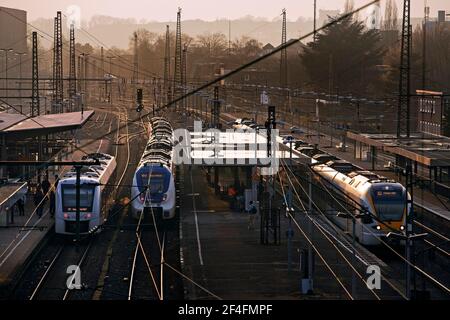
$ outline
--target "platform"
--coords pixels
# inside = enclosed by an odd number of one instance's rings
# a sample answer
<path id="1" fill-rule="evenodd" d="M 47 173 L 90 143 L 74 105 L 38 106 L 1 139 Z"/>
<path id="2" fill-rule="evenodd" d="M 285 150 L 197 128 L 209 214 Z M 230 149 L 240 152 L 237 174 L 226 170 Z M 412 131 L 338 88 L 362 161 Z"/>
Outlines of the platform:
<path id="1" fill-rule="evenodd" d="M 256 217 L 254 229 L 248 230 L 248 213 L 230 210 L 230 202 L 223 200 L 215 195 L 213 187 L 208 184 L 204 175 L 199 167 L 194 166 L 184 172 L 184 187 L 180 226 L 180 258 L 183 273 L 206 290 L 200 288 L 187 279 L 183 281 L 185 289 L 185 299 L 190 300 L 233 299 L 261 299 L 265 300 L 284 299 L 347 299 L 346 295 L 320 259 L 316 258 L 314 277 L 314 294 L 310 295 L 300 293 L 301 272 L 300 267 L 300 251 L 307 249 L 307 242 L 298 229 L 293 225 L 294 234 L 292 242 L 292 262 L 291 271 L 288 270 L 288 254 L 286 232 L 288 228 L 288 219 L 282 214 L 280 218 L 280 244 L 260 245 L 259 215 Z M 346 263 L 337 255 L 335 250 L 314 228 L 314 242 L 326 261 L 331 262 L 333 270 L 339 273 L 342 281 L 348 286 L 351 274 Z M 375 299 L 359 280 L 358 285 L 358 299 Z M 386 298 L 398 299 L 398 295 L 386 287 L 381 294 Z M 366 259 L 371 259 L 372 263 L 383 264 L 358 245 L 359 250 L 367 253 Z M 302 229 L 306 230 L 306 218 L 299 214 L 297 220 Z"/>

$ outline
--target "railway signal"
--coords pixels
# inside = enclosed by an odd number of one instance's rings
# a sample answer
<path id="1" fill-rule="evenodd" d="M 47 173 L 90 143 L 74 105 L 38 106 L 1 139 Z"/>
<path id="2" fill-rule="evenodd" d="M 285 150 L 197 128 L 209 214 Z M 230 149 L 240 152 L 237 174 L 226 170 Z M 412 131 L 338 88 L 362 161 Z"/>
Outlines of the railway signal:
<path id="1" fill-rule="evenodd" d="M 142 89 L 137 89 L 136 103 L 137 103 L 136 111 L 139 112 L 141 112 L 143 109 L 143 93 Z"/>

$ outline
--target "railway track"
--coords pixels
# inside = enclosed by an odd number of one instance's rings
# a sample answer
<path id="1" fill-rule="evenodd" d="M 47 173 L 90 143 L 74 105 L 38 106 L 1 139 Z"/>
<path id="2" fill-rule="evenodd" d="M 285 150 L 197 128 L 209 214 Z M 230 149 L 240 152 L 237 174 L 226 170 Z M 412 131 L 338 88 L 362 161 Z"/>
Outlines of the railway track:
<path id="1" fill-rule="evenodd" d="M 90 238 L 87 244 L 84 244 L 79 247 L 82 251 L 70 244 L 64 244 L 57 250 L 55 255 L 34 289 L 28 300 L 68 300 L 73 290 L 69 289 L 67 284 L 70 283 L 77 286 L 83 286 L 83 283 L 76 283 L 75 273 L 80 271 L 80 277 L 82 268 L 90 249 L 92 245 L 93 238 Z M 72 270 L 75 265 L 79 269 Z M 71 269 L 73 273 L 68 273 Z"/>

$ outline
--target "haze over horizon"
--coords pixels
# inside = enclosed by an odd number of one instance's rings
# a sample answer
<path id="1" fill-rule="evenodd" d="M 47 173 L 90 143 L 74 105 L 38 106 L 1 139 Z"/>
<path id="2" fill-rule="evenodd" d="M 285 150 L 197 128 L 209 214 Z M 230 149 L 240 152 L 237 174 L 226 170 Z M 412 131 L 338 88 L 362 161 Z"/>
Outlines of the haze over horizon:
<path id="1" fill-rule="evenodd" d="M 58 10 L 65 12 L 70 6 L 75 5 L 81 9 L 81 20 L 88 20 L 97 14 L 119 18 L 133 18 L 137 20 L 154 21 L 176 21 L 176 11 L 178 7 L 182 7 L 182 20 L 188 20 L 199 19 L 207 21 L 213 21 L 219 19 L 238 19 L 246 16 L 250 16 L 272 20 L 280 15 L 282 9 L 286 8 L 289 21 L 295 21 L 300 17 L 313 18 L 313 0 L 284 0 L 275 2 L 267 0 L 250 0 L 246 1 L 234 0 L 222 1 L 194 0 L 174 0 L 158 1 L 132 0 L 113 3 L 109 0 L 51 0 L 41 1 L 19 0 L 2 0 L 2 6 L 10 7 L 27 11 L 28 21 L 32 21 L 41 18 L 52 18 Z M 334 10 L 338 9 L 342 10 L 345 4 L 345 0 L 317 0 L 317 9 Z M 450 11 L 450 0 L 427 0 L 430 7 L 432 17 L 437 16 L 437 10 L 445 10 Z M 412 0 L 412 16 L 417 17 L 423 16 L 424 0 Z M 354 0 L 355 8 L 367 3 L 371 0 Z M 400 14 L 402 6 L 402 0 L 396 0 Z M 385 0 L 381 0 L 381 9 L 384 10 Z"/>

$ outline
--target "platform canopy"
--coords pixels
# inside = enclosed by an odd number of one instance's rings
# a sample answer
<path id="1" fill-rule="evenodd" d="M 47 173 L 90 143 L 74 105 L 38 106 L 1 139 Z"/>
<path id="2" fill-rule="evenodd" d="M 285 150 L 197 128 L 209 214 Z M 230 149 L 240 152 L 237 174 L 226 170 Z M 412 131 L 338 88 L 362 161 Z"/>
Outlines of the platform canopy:
<path id="1" fill-rule="evenodd" d="M 436 135 L 425 133 L 412 133 L 409 138 L 397 138 L 396 135 L 390 134 L 371 134 L 347 132 L 347 137 L 355 141 L 380 150 L 386 152 L 415 161 L 420 164 L 429 167 L 445 167 L 450 166 L 450 138 L 443 136 Z"/>
<path id="2" fill-rule="evenodd" d="M 6 120 L 2 123 L 0 123 L 0 133 L 4 135 L 8 138 L 15 138 L 17 139 L 43 135 L 59 132 L 72 130 L 80 128 L 90 119 L 95 112 L 92 110 L 82 112 L 74 112 L 42 115 L 30 118 L 28 118 L 22 115 L 6 116 L 8 114 L 0 114 L 0 120 Z"/>

